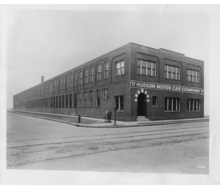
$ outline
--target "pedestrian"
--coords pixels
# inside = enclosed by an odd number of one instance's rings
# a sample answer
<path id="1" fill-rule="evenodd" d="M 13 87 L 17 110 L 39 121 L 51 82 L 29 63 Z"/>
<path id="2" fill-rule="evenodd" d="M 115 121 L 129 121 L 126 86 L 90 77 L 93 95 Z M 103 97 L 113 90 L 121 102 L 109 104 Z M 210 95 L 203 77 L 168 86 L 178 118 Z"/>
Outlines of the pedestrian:
<path id="1" fill-rule="evenodd" d="M 108 113 L 108 119 L 110 123 L 111 121 L 112 111 L 110 109 Z"/>

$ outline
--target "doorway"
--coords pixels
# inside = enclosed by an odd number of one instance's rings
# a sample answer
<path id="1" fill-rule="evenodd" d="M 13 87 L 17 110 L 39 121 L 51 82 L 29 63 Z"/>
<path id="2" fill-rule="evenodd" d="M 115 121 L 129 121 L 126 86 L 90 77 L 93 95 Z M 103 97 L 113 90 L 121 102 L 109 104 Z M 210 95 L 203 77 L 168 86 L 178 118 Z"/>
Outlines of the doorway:
<path id="1" fill-rule="evenodd" d="M 147 111 L 146 110 L 147 106 L 145 101 L 146 99 L 146 95 L 144 93 L 140 93 L 138 96 L 137 110 L 138 116 L 145 116 L 146 118 L 147 114 L 146 115 Z"/>

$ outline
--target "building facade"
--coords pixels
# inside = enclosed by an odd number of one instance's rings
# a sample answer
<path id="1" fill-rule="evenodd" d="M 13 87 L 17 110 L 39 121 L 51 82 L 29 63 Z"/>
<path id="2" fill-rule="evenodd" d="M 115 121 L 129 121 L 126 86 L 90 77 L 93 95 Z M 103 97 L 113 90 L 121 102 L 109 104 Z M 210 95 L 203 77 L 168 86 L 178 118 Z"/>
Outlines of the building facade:
<path id="1" fill-rule="evenodd" d="M 39 85 L 35 86 L 15 95 L 13 101 L 14 109 L 21 110 L 56 113 L 60 114 L 79 115 L 86 117 L 104 118 L 106 110 L 113 110 L 115 106 L 117 110 L 117 120 L 130 121 L 136 121 L 140 116 L 150 120 L 176 119 L 191 118 L 199 118 L 204 117 L 204 63 L 205 62 L 187 57 L 183 54 L 163 49 L 156 49 L 132 43 L 128 44 L 81 65 L 46 81 L 42 81 Z"/>

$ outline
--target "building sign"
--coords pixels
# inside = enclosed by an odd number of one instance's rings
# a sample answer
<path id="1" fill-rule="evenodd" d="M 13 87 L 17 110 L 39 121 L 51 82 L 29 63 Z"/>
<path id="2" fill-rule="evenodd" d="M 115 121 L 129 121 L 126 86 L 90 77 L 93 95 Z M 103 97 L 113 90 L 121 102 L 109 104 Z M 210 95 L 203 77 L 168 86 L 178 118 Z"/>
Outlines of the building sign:
<path id="1" fill-rule="evenodd" d="M 132 80 L 131 82 L 130 80 L 130 87 L 133 88 L 141 88 L 146 89 L 159 90 L 166 91 L 177 92 L 190 93 L 204 95 L 204 89 L 194 87 L 184 86 L 174 85 L 158 83 L 145 82 L 141 81 L 136 81 Z"/>

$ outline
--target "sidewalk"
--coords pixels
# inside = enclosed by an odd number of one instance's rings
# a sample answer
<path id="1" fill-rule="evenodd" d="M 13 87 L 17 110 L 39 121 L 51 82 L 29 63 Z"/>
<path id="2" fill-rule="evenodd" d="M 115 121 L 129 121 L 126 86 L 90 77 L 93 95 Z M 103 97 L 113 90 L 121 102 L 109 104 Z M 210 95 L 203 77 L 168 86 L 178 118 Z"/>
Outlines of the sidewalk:
<path id="1" fill-rule="evenodd" d="M 14 111 L 10 111 L 8 112 L 14 113 L 31 116 L 34 117 L 60 122 L 72 125 L 79 127 L 101 128 L 113 128 L 130 127 L 151 126 L 157 125 L 178 124 L 182 123 L 203 122 L 207 122 L 209 121 L 209 117 L 200 118 L 186 119 L 165 120 L 147 121 L 134 121 L 130 122 L 120 121 L 116 121 L 116 125 L 114 125 L 114 121 L 113 119 L 111 123 L 107 122 L 103 119 L 85 117 L 81 117 L 82 123 L 78 123 L 77 119 L 79 118 L 77 116 L 60 114 L 56 114 L 39 112 L 15 110 Z"/>

